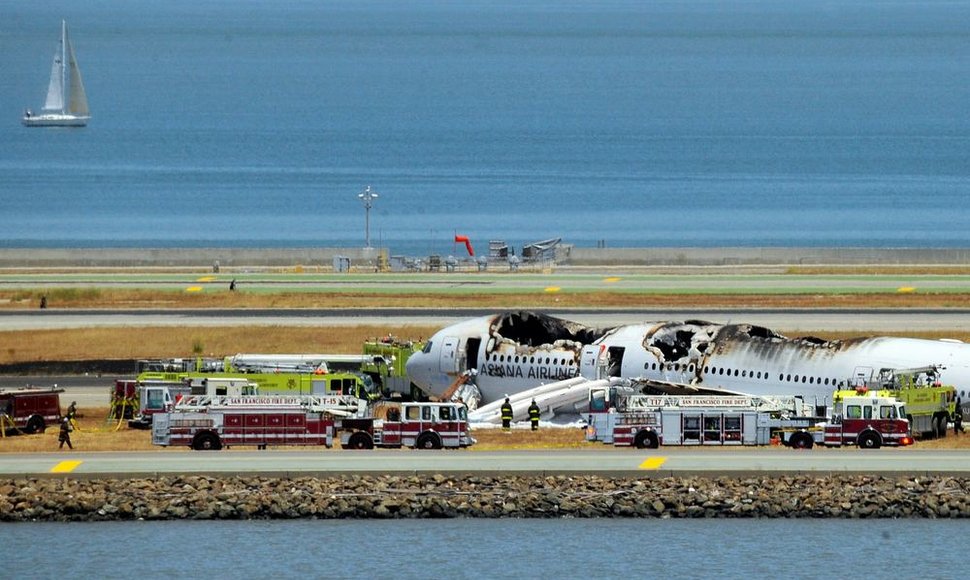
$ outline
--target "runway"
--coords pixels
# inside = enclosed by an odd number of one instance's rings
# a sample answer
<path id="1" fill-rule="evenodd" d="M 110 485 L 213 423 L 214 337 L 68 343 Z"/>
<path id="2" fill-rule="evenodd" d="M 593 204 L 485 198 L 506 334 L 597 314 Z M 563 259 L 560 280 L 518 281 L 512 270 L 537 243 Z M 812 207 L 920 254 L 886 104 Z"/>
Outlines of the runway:
<path id="1" fill-rule="evenodd" d="M 252 451 L 248 450 L 208 452 L 181 450 L 124 453 L 116 452 L 84 453 L 0 454 L 0 477 L 35 477 L 65 475 L 76 477 L 155 477 L 168 474 L 311 476 L 319 477 L 352 474 L 510 474 L 525 475 L 594 474 L 605 476 L 657 477 L 699 475 L 712 476 L 745 476 L 759 474 L 828 474 L 833 473 L 887 475 L 970 475 L 970 451 L 955 450 L 881 449 L 877 450 L 841 449 L 792 450 L 785 448 L 752 448 L 730 449 L 665 448 L 648 452 L 591 445 L 590 449 L 572 450 L 499 451 L 452 450 L 448 451 L 387 450 L 355 451 L 317 449 Z"/>
<path id="2" fill-rule="evenodd" d="M 151 309 L 59 310 L 0 310 L 0 331 L 142 326 L 181 327 L 242 326 L 308 326 L 333 327 L 366 325 L 383 327 L 410 325 L 441 327 L 468 318 L 493 314 L 500 309 L 468 308 L 464 309 L 392 308 L 388 309 L 202 309 L 180 310 Z M 699 319 L 722 323 L 749 323 L 768 327 L 782 332 L 857 331 L 864 333 L 923 331 L 961 332 L 970 327 L 970 309 L 765 309 L 752 308 L 714 309 L 605 309 L 537 309 L 545 313 L 589 325 L 604 327 L 645 321 Z"/>

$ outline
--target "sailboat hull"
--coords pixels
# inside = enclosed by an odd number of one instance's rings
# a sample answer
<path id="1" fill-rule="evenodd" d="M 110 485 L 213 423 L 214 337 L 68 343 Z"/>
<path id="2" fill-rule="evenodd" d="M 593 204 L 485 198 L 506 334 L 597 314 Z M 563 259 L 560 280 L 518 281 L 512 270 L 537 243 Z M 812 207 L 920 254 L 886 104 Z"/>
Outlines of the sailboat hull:
<path id="1" fill-rule="evenodd" d="M 88 116 L 79 117 L 81 116 L 55 114 L 43 114 L 39 115 L 32 115 L 29 117 L 23 117 L 22 122 L 24 126 L 31 127 L 85 127 L 90 117 Z"/>

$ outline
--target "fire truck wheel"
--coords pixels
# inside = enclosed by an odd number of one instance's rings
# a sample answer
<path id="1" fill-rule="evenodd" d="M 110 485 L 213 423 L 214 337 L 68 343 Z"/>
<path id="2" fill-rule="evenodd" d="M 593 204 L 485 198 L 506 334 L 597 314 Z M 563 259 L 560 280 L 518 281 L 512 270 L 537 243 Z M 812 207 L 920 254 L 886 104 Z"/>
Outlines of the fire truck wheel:
<path id="1" fill-rule="evenodd" d="M 797 449 L 812 449 L 814 442 L 811 436 L 807 433 L 799 432 L 792 435 L 790 442 L 791 447 Z"/>
<path id="2" fill-rule="evenodd" d="M 655 449 L 659 447 L 659 441 L 655 433 L 648 431 L 642 431 L 637 436 L 635 442 L 635 446 L 640 449 L 648 448 L 651 449 Z"/>
<path id="3" fill-rule="evenodd" d="M 948 416 L 945 414 L 938 414 L 937 417 L 937 434 L 936 434 L 938 438 L 945 438 L 947 434 L 947 430 Z"/>
<path id="4" fill-rule="evenodd" d="M 858 442 L 858 447 L 865 449 L 878 449 L 881 444 L 879 435 L 873 432 L 867 432 L 860 435 Z"/>
<path id="5" fill-rule="evenodd" d="M 207 432 L 197 434 L 193 441 L 192 448 L 195 450 L 219 450 L 222 446 L 218 436 L 213 433 Z"/>
<path id="6" fill-rule="evenodd" d="M 37 415 L 33 415 L 28 421 L 23 431 L 28 434 L 32 434 L 41 432 L 45 432 L 46 426 L 43 417 Z"/>
<path id="7" fill-rule="evenodd" d="M 440 438 L 435 433 L 424 433 L 418 437 L 415 445 L 417 449 L 441 449 L 442 445 Z"/>
<path id="8" fill-rule="evenodd" d="M 373 441 L 367 432 L 359 431 L 352 434 L 348 440 L 347 444 L 343 445 L 343 449 L 354 449 L 358 450 L 371 449 L 373 448 Z"/>

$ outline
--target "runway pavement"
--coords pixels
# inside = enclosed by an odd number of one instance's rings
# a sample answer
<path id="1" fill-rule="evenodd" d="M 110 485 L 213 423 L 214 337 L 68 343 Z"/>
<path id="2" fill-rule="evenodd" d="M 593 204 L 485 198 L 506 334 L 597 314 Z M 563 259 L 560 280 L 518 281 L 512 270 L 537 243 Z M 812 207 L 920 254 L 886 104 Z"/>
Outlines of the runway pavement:
<path id="1" fill-rule="evenodd" d="M 186 450 L 161 450 L 157 452 L 0 454 L 0 477 L 33 477 L 66 474 L 77 477 L 153 477 L 169 474 L 197 474 L 220 475 L 253 474 L 294 477 L 376 473 L 387 474 L 515 474 L 522 475 L 595 474 L 609 476 L 657 477 L 698 475 L 713 476 L 749 476 L 765 474 L 810 474 L 823 475 L 834 473 L 919 476 L 928 474 L 963 476 L 970 474 L 970 451 L 945 451 L 883 448 L 878 450 L 838 449 L 793 450 L 785 448 L 754 448 L 728 449 L 667 448 L 649 451 L 594 446 L 583 450 L 495 451 L 453 450 L 424 451 L 408 450 L 351 451 L 318 449 L 294 451 L 287 450 L 198 452 Z"/>
<path id="2" fill-rule="evenodd" d="M 368 325 L 384 327 L 405 325 L 444 326 L 467 318 L 497 313 L 499 309 L 440 309 L 428 308 L 416 309 L 394 308 L 390 309 L 209 309 L 175 310 L 0 310 L 0 331 L 72 328 L 141 326 L 311 326 L 330 327 Z M 607 308 L 603 309 L 541 309 L 544 313 L 595 326 L 612 326 L 651 320 L 672 320 L 699 319 L 723 323 L 749 323 L 768 327 L 782 332 L 853 331 L 867 332 L 948 331 L 958 332 L 970 328 L 970 309 L 756 309 L 628 309 Z"/>

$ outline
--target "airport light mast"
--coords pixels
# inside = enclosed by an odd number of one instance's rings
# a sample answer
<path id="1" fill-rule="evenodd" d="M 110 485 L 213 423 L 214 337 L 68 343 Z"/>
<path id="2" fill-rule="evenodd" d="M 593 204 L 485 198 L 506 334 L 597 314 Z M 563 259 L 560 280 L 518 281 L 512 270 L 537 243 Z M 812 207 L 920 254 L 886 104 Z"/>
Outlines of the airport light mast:
<path id="1" fill-rule="evenodd" d="M 371 247 L 369 233 L 369 212 L 373 205 L 373 200 L 379 197 L 377 193 L 372 191 L 370 186 L 367 186 L 365 190 L 358 195 L 358 198 L 363 202 L 365 209 L 365 247 L 369 248 Z"/>

